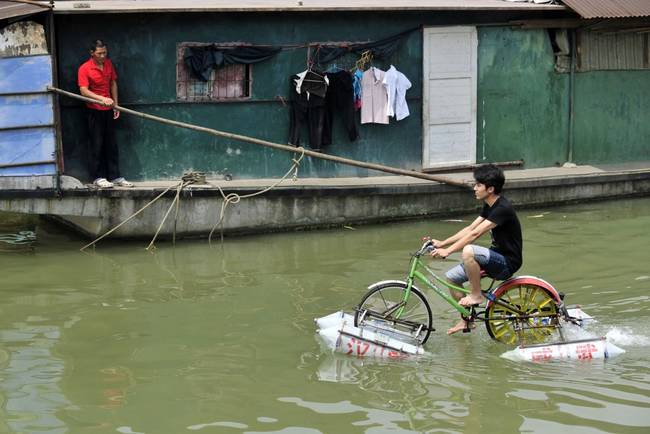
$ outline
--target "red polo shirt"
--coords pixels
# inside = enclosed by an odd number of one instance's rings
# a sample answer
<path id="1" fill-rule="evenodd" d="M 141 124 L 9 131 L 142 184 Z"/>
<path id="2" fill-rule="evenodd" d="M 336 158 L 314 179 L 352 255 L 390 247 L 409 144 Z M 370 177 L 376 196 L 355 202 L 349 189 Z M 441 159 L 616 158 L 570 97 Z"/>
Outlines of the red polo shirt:
<path id="1" fill-rule="evenodd" d="M 111 98 L 110 87 L 111 81 L 117 81 L 117 75 L 112 63 L 109 59 L 105 59 L 103 69 L 100 69 L 95 63 L 91 58 L 80 66 L 78 72 L 78 87 L 86 87 L 92 92 L 104 97 Z M 99 110 L 111 110 L 111 107 L 93 103 L 86 103 L 88 108 Z"/>

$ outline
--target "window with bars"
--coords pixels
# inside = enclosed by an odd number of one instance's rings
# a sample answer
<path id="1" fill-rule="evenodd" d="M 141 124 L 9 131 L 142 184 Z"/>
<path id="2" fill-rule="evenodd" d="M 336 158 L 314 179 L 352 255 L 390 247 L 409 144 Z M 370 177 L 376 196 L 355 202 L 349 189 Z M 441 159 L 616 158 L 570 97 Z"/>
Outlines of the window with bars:
<path id="1" fill-rule="evenodd" d="M 205 81 L 196 78 L 185 64 L 183 57 L 185 48 L 212 45 L 197 43 L 182 43 L 177 45 L 176 91 L 177 99 L 182 101 L 195 102 L 235 101 L 250 98 L 252 79 L 251 73 L 252 69 L 251 65 L 238 64 L 225 66 L 216 68 L 211 72 L 209 80 Z"/>

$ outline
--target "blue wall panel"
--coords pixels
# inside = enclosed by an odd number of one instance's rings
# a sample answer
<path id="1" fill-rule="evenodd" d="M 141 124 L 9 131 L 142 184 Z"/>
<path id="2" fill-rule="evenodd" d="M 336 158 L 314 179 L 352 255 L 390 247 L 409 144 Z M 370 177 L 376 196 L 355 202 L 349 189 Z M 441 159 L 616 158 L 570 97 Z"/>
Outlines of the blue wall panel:
<path id="1" fill-rule="evenodd" d="M 45 92 L 47 86 L 52 84 L 52 63 L 50 55 L 43 55 L 39 56 L 32 56 L 5 58 L 0 58 L 0 94 L 15 93 L 26 93 Z"/>
<path id="2" fill-rule="evenodd" d="M 53 128 L 33 128 L 35 129 L 7 130 L 4 131 L 0 130 L 0 165 L 7 164 L 23 163 L 37 161 L 53 160 L 55 155 L 55 138 Z"/>
<path id="3" fill-rule="evenodd" d="M 52 63 L 50 55 L 0 58 L 0 176 L 52 175 L 56 173 L 56 165 L 51 163 L 2 168 L 1 166 L 25 163 L 39 163 L 56 159 L 56 143 L 53 125 L 53 96 L 47 93 L 46 86 L 52 84 Z"/>
<path id="4" fill-rule="evenodd" d="M 53 100 L 52 95 L 44 94 L 28 94 L 26 95 L 0 96 L 0 129 L 24 127 L 39 127 L 53 125 Z"/>
<path id="5" fill-rule="evenodd" d="M 0 130 L 0 166 L 5 165 L 56 160 L 55 152 L 56 146 L 55 135 L 53 127 L 46 127 L 44 128 L 35 128 L 12 130 Z M 56 173 L 56 166 L 53 164 L 42 164 L 14 167 L 0 168 L 0 176 L 19 176 L 42 175 L 50 175 Z"/>

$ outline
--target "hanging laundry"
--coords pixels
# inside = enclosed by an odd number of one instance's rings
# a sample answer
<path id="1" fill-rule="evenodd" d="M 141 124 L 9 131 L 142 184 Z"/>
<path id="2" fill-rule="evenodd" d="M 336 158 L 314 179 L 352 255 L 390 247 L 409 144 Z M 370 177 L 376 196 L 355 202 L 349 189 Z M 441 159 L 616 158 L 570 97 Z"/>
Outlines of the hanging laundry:
<path id="1" fill-rule="evenodd" d="M 388 99 L 387 112 L 386 112 L 388 116 L 395 117 L 397 121 L 399 121 L 409 116 L 410 114 L 406 100 L 406 91 L 411 88 L 412 84 L 404 74 L 400 72 L 392 65 L 391 65 L 384 75 L 383 83 L 386 89 Z"/>
<path id="2" fill-rule="evenodd" d="M 290 109 L 289 138 L 288 143 L 295 146 L 300 146 L 300 141 L 301 129 L 303 125 L 307 126 L 309 133 L 309 144 L 312 150 L 320 151 L 323 143 L 323 130 L 325 122 L 325 93 L 321 92 L 321 86 L 314 86 L 310 81 L 306 81 L 307 77 L 312 77 L 307 73 L 310 71 L 303 71 L 302 73 L 290 76 Z M 311 92 L 306 90 L 307 87 L 313 90 Z M 323 79 L 323 83 L 327 82 Z M 312 93 L 315 89 L 316 93 Z"/>
<path id="3" fill-rule="evenodd" d="M 326 96 L 326 104 L 325 125 L 323 131 L 323 145 L 328 145 L 332 143 L 332 130 L 334 117 L 337 115 L 341 117 L 350 141 L 355 141 L 359 136 L 355 113 L 353 95 L 354 96 L 352 75 L 347 71 L 341 70 L 331 73 L 327 73 L 325 77 L 329 79 L 329 84 Z"/>
<path id="4" fill-rule="evenodd" d="M 388 124 L 390 119 L 387 114 L 388 108 L 388 96 L 385 87 L 383 83 L 385 72 L 375 67 L 372 67 L 363 73 L 361 84 L 362 90 L 361 124 L 371 123 Z"/>
<path id="5" fill-rule="evenodd" d="M 329 84 L 329 79 L 324 74 L 319 71 L 308 69 L 296 75 L 298 77 L 295 81 L 296 93 L 301 94 L 307 91 L 307 97 L 309 100 L 309 95 L 312 93 L 322 98 L 324 98 L 327 92 L 327 88 Z"/>
<path id="6" fill-rule="evenodd" d="M 362 105 L 361 96 L 362 92 L 361 85 L 361 81 L 363 76 L 363 72 L 357 68 L 353 74 L 353 90 L 354 94 L 353 96 L 354 102 L 354 106 L 356 110 L 360 110 Z"/>

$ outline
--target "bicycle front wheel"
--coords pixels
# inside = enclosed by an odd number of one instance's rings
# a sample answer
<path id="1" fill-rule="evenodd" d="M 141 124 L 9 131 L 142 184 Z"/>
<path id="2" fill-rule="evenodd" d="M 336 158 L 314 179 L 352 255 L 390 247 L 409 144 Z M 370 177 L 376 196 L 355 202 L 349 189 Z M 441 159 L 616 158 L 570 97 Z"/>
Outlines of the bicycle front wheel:
<path id="1" fill-rule="evenodd" d="M 486 311 L 486 325 L 489 335 L 496 340 L 508 344 L 535 344 L 545 342 L 558 326 L 558 306 L 553 296 L 544 288 L 535 284 L 527 283 L 512 285 L 497 296 L 496 300 L 490 303 Z"/>
<path id="2" fill-rule="evenodd" d="M 409 336 L 420 344 L 425 344 L 432 330 L 432 316 L 430 307 L 421 291 L 413 286 L 407 294 L 407 284 L 403 282 L 388 282 L 377 285 L 365 294 L 356 310 L 354 324 L 358 327 L 366 324 L 390 329 Z"/>

